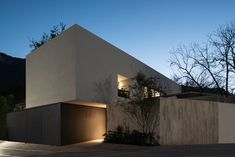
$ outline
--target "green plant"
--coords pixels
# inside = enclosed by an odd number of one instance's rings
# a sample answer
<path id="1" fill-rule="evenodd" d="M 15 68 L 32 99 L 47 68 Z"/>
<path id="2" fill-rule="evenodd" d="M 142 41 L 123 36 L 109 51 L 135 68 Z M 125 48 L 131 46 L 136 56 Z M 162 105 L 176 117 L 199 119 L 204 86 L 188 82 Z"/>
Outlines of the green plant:
<path id="1" fill-rule="evenodd" d="M 129 98 L 129 91 L 123 88 L 119 89 L 118 90 L 118 96 L 126 98 Z"/>
<path id="2" fill-rule="evenodd" d="M 131 82 L 128 89 L 129 89 L 129 99 L 118 99 L 117 104 L 118 107 L 127 115 L 129 119 L 137 128 L 140 131 L 144 134 L 149 135 L 154 134 L 159 126 L 159 109 L 160 99 L 153 94 L 153 91 L 161 91 L 160 87 L 156 85 L 158 84 L 155 77 L 148 77 L 143 74 L 144 73 L 139 72 L 136 76 L 131 79 Z M 164 92 L 160 92 L 163 93 L 164 95 Z"/>
<path id="3" fill-rule="evenodd" d="M 130 132 L 128 129 L 124 130 L 123 127 L 119 126 L 113 131 L 109 131 L 104 135 L 105 137 L 104 141 L 108 143 L 125 144 L 139 145 L 144 146 L 150 146 L 159 145 L 158 140 L 155 138 L 155 134 L 151 133 L 142 133 L 136 130 L 134 130 Z"/>
<path id="4" fill-rule="evenodd" d="M 7 128 L 6 117 L 7 113 L 12 112 L 13 112 L 16 106 L 17 105 L 15 105 L 17 101 L 15 96 L 13 95 L 8 95 L 6 96 L 0 96 L 0 139 L 2 140 L 6 140 L 7 138 Z"/>

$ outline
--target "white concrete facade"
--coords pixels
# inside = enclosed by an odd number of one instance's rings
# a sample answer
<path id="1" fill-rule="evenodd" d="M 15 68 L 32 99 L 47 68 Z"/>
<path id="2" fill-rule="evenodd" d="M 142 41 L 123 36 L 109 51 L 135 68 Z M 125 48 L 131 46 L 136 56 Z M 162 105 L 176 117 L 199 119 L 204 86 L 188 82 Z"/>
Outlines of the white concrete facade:
<path id="1" fill-rule="evenodd" d="M 27 55 L 26 60 L 26 108 L 28 108 L 50 104 L 60 102 L 86 102 L 108 104 L 113 104 L 118 95 L 117 84 L 117 78 L 118 74 L 122 75 L 128 78 L 131 78 L 141 71 L 146 75 L 156 77 L 158 81 L 158 86 L 162 88 L 165 93 L 170 94 L 180 93 L 181 89 L 179 85 L 138 60 L 112 45 L 90 32 L 77 25 L 74 25 L 59 36 L 53 39 L 53 40 Z"/>
<path id="2" fill-rule="evenodd" d="M 235 109 L 235 104 L 231 103 L 218 103 L 218 115 L 219 131 L 218 129 L 219 135 L 219 140 L 218 138 L 219 143 L 235 143 Z"/>
<path id="3" fill-rule="evenodd" d="M 103 107 L 107 108 L 106 117 L 106 130 L 112 130 L 116 127 L 128 122 L 131 128 L 137 129 L 128 120 L 129 117 L 114 105 L 118 97 L 118 76 L 123 80 L 129 79 L 135 76 L 138 72 L 142 72 L 147 76 L 156 78 L 158 82 L 157 86 L 163 90 L 168 95 L 181 93 L 181 87 L 173 81 L 131 56 L 78 25 L 74 25 L 60 35 L 44 45 L 27 55 L 26 60 L 26 109 L 62 102 L 82 105 Z M 195 144 L 218 143 L 235 143 L 235 125 L 233 124 L 235 120 L 235 108 L 234 104 L 197 100 L 191 100 L 166 97 L 160 99 L 160 126 L 157 131 L 160 136 L 160 144 Z"/>

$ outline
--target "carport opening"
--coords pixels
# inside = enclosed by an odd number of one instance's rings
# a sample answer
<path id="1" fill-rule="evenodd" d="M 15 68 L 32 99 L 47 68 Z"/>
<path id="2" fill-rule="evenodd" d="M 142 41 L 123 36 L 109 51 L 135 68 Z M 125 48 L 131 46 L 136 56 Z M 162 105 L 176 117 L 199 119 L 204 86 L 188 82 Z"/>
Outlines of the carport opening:
<path id="1" fill-rule="evenodd" d="M 66 104 L 62 105 L 61 110 L 62 115 L 61 119 L 62 121 L 61 125 L 62 124 L 61 128 L 62 128 L 61 134 L 62 140 L 61 138 L 62 144 L 62 145 L 75 143 L 92 141 L 95 142 L 99 142 L 103 141 L 104 137 L 103 135 L 106 133 L 107 129 L 107 122 L 106 117 L 107 113 L 106 109 L 106 105 L 97 104 L 93 103 L 83 102 L 82 105 L 78 104 Z"/>

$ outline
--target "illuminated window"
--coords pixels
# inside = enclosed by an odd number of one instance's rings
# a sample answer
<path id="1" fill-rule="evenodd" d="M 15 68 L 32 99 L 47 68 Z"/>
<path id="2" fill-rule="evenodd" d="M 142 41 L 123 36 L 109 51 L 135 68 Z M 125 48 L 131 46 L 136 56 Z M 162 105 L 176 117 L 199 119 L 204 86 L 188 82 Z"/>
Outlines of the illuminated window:
<path id="1" fill-rule="evenodd" d="M 155 90 L 153 89 L 151 89 L 151 97 L 155 97 Z"/>
<path id="2" fill-rule="evenodd" d="M 154 89 L 150 89 L 150 91 L 148 91 L 148 87 L 144 86 L 143 90 L 144 92 L 144 98 L 153 97 L 160 97 L 160 92 Z"/>
<path id="3" fill-rule="evenodd" d="M 148 98 L 148 89 L 145 85 L 144 87 L 144 97 L 147 98 Z"/>
<path id="4" fill-rule="evenodd" d="M 160 92 L 155 90 L 154 93 L 154 97 L 160 97 Z"/>
<path id="5" fill-rule="evenodd" d="M 118 96 L 122 97 L 129 98 L 129 85 L 128 78 L 124 76 L 118 74 L 118 79 L 117 77 L 118 85 Z"/>

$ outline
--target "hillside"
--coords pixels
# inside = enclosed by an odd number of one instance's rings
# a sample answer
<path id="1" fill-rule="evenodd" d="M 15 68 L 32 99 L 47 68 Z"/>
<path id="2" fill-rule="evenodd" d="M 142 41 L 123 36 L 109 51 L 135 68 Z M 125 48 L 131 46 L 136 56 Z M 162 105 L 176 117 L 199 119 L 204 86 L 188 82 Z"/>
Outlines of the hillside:
<path id="1" fill-rule="evenodd" d="M 21 97 L 21 98 L 25 97 L 25 59 L 17 58 L 10 56 L 0 52 L 0 95 L 6 95 L 13 94 Z"/>

